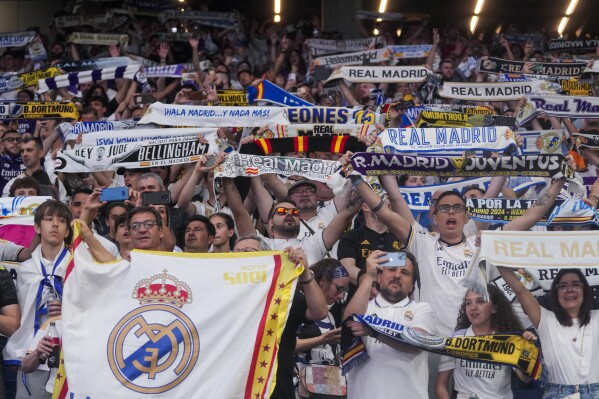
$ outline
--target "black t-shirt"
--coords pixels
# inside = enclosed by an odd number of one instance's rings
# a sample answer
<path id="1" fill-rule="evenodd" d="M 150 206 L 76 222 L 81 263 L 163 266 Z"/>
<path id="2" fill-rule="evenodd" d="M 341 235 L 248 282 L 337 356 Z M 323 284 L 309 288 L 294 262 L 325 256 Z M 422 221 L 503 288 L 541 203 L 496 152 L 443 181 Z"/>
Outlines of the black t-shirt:
<path id="1" fill-rule="evenodd" d="M 295 397 L 293 380 L 294 370 L 294 355 L 296 343 L 296 332 L 299 326 L 310 321 L 306 319 L 307 304 L 304 295 L 298 290 L 296 290 L 292 303 L 289 314 L 281 339 L 277 358 L 278 364 L 275 387 L 270 399 L 287 399 Z"/>
<path id="2" fill-rule="evenodd" d="M 10 274 L 3 266 L 0 266 L 0 308 L 4 307 L 9 305 L 18 304 L 18 300 L 14 283 Z"/>

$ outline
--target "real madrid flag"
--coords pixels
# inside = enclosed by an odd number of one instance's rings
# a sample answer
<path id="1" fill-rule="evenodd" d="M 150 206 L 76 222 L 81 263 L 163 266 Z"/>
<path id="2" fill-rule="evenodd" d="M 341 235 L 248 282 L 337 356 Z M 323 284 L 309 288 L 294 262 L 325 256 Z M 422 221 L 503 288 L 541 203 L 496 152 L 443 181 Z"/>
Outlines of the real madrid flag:
<path id="1" fill-rule="evenodd" d="M 278 346 L 295 288 L 296 278 L 300 273 L 282 252 L 260 252 L 249 254 L 189 254 L 143 251 L 133 251 L 131 264 L 125 261 L 106 264 L 95 263 L 83 245 L 74 254 L 75 266 L 65 285 L 63 304 L 63 352 L 69 391 L 72 398 L 139 398 L 149 394 L 154 398 L 268 398 L 274 387 Z"/>

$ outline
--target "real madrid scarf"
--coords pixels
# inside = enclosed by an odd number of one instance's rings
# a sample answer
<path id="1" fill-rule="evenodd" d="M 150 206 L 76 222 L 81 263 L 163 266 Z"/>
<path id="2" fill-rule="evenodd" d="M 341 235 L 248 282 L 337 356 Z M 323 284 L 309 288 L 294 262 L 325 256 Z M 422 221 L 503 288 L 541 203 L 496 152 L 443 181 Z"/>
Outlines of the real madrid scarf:
<path id="1" fill-rule="evenodd" d="M 21 47 L 26 45 L 32 42 L 36 36 L 36 32 L 13 32 L 9 33 L 0 33 L 0 47 Z"/>
<path id="2" fill-rule="evenodd" d="M 316 151 L 343 154 L 348 151 L 366 150 L 365 145 L 359 142 L 356 137 L 348 136 L 321 136 L 317 137 L 301 136 L 296 137 L 268 139 L 259 139 L 241 146 L 239 152 L 244 154 L 267 155 L 275 153 L 302 152 L 311 152 Z"/>
<path id="3" fill-rule="evenodd" d="M 264 101 L 278 105 L 291 107 L 296 106 L 313 107 L 315 104 L 310 103 L 295 95 L 288 92 L 274 84 L 266 80 L 263 80 L 255 86 L 251 86 L 247 88 L 248 95 L 247 98 L 250 105 L 256 101 Z"/>
<path id="4" fill-rule="evenodd" d="M 346 135 L 360 137 L 365 137 L 372 133 L 378 132 L 376 126 L 372 124 L 367 125 L 357 124 L 294 124 L 292 125 L 269 125 L 257 130 L 255 134 L 255 138 L 281 138 L 286 137 L 311 136 Z"/>
<path id="5" fill-rule="evenodd" d="M 523 140 L 523 145 L 521 148 L 522 154 L 543 154 L 560 153 L 566 156 L 567 150 L 562 142 L 563 130 L 538 130 L 536 131 L 519 131 L 518 133 Z"/>
<path id="6" fill-rule="evenodd" d="M 165 77 L 180 78 L 184 70 L 185 70 L 185 66 L 180 64 L 175 65 L 168 65 L 148 67 L 144 67 L 144 73 L 148 78 L 153 77 Z"/>
<path id="7" fill-rule="evenodd" d="M 85 83 L 104 80 L 112 80 L 121 78 L 133 80 L 140 71 L 140 65 L 134 65 L 122 66 L 111 68 L 100 69 L 77 72 L 71 72 L 71 73 L 50 78 L 42 79 L 38 81 L 39 92 L 41 93 L 60 88 Z"/>
<path id="8" fill-rule="evenodd" d="M 431 175 L 443 177 L 450 177 L 461 176 L 466 177 L 489 176 L 516 176 L 549 177 L 558 178 L 566 175 L 567 169 L 563 156 L 559 154 L 545 155 L 534 155 L 491 157 L 459 158 L 400 155 L 393 154 L 368 153 L 353 153 L 348 166 L 341 173 L 346 176 L 352 173 L 369 176 L 380 175 Z"/>
<path id="9" fill-rule="evenodd" d="M 549 50 L 566 51 L 576 51 L 585 50 L 594 51 L 599 43 L 597 39 L 571 40 L 555 39 L 551 39 L 548 43 Z"/>
<path id="10" fill-rule="evenodd" d="M 437 92 L 442 97 L 462 100 L 475 101 L 509 101 L 518 100 L 526 95 L 539 93 L 548 94 L 555 94 L 555 90 L 550 90 L 550 82 L 541 81 L 519 82 L 478 83 L 448 82 L 444 82 Z"/>
<path id="11" fill-rule="evenodd" d="M 577 76 L 581 75 L 586 67 L 586 63 L 565 62 L 551 63 L 539 63 L 535 62 L 531 69 L 535 74 L 549 76 L 549 75 L 566 76 Z M 494 73 L 494 74 L 505 73 L 521 73 L 528 62 L 522 61 L 515 61 L 492 57 L 488 57 L 488 58 L 480 60 L 477 68 L 479 72 Z"/>
<path id="12" fill-rule="evenodd" d="M 106 58 L 101 58 L 88 60 L 72 61 L 65 62 L 59 63 L 55 66 L 66 72 L 71 72 L 87 70 L 101 69 L 122 66 L 130 65 L 136 62 L 129 57 L 108 57 Z"/>
<path id="13" fill-rule="evenodd" d="M 120 44 L 121 46 L 125 46 L 129 39 L 128 35 L 124 34 L 109 34 L 95 33 L 73 32 L 68 37 L 66 42 L 71 43 L 89 45 L 104 45 L 104 46 Z"/>
<path id="14" fill-rule="evenodd" d="M 427 77 L 428 71 L 424 66 L 343 66 L 332 72 L 328 78 L 327 82 L 338 79 L 342 79 L 354 83 L 378 83 L 382 82 L 395 83 L 420 83 L 425 81 Z"/>
<path id="15" fill-rule="evenodd" d="M 469 114 L 453 112 L 425 111 L 423 110 L 417 123 L 417 127 L 441 127 L 445 126 L 468 127 L 499 126 L 506 126 L 510 127 L 515 126 L 515 117 L 510 117 L 498 115 Z"/>
<path id="16" fill-rule="evenodd" d="M 576 133 L 572 135 L 575 140 L 575 143 L 578 148 L 584 148 L 599 149 L 599 136 L 594 134 L 580 133 Z"/>
<path id="17" fill-rule="evenodd" d="M 412 347 L 439 354 L 458 358 L 516 367 L 534 379 L 538 379 L 542 371 L 542 366 L 540 360 L 540 350 L 535 344 L 524 339 L 520 335 L 508 334 L 498 334 L 479 336 L 452 337 L 446 338 L 415 330 L 411 328 L 389 320 L 382 319 L 374 315 L 359 315 L 353 314 L 350 318 L 360 323 L 378 336 L 383 336 L 396 342 L 408 345 Z M 367 353 L 360 337 L 355 337 L 351 346 L 342 347 L 342 361 L 344 374 L 368 359 L 363 358 Z"/>
<path id="18" fill-rule="evenodd" d="M 40 79 L 51 78 L 56 76 L 60 73 L 57 67 L 51 67 L 46 69 L 18 74 L 19 75 L 4 75 L 0 76 L 0 93 L 24 88 L 36 85 Z"/>
<path id="19" fill-rule="evenodd" d="M 339 162 L 335 161 L 303 158 L 268 156 L 261 156 L 232 152 L 226 156 L 225 161 L 215 168 L 215 178 L 232 178 L 240 176 L 248 177 L 271 173 L 287 176 L 300 175 L 308 179 L 324 182 L 329 180 L 339 166 Z"/>
<path id="20" fill-rule="evenodd" d="M 212 139 L 206 144 L 201 142 L 195 137 L 184 137 L 173 137 L 166 139 L 91 147 L 83 147 L 75 149 L 60 151 L 56 157 L 55 166 L 55 172 L 75 173 L 116 170 L 123 168 L 127 169 L 144 168 L 155 166 L 163 166 L 175 164 L 196 162 L 202 155 L 217 153 L 218 147 Z"/>
<path id="21" fill-rule="evenodd" d="M 535 200 L 524 200 L 514 199 L 497 198 L 493 199 L 466 199 L 466 203 L 467 211 L 471 219 L 482 222 L 504 224 L 509 222 L 524 214 L 528 209 L 534 205 Z M 556 200 L 554 205 L 537 224 L 542 226 L 559 224 L 562 225 L 581 225 L 598 224 L 599 220 L 597 212 L 583 201 L 576 199 L 570 199 L 568 200 Z"/>
<path id="22" fill-rule="evenodd" d="M 388 47 L 386 48 L 376 49 L 363 51 L 318 57 L 314 61 L 314 66 L 330 66 L 330 67 L 342 65 L 369 65 L 391 60 L 391 55 Z"/>
<path id="23" fill-rule="evenodd" d="M 503 152 L 511 146 L 515 149 L 516 145 L 513 132 L 509 128 L 498 126 L 497 127 L 465 128 L 388 128 L 378 136 L 385 153 L 433 153 L 446 150 L 459 151 L 486 151 Z"/>
<path id="24" fill-rule="evenodd" d="M 70 102 L 0 102 L 0 119 L 52 119 L 56 118 L 73 119 L 79 119 L 79 115 L 76 106 Z"/>
<path id="25" fill-rule="evenodd" d="M 0 225 L 34 225 L 34 214 L 37 207 L 46 201 L 52 199 L 52 197 L 40 196 L 32 196 L 28 197 L 8 197 L 0 198 Z"/>
<path id="26" fill-rule="evenodd" d="M 381 36 L 367 38 L 343 40 L 312 39 L 308 39 L 303 43 L 310 51 L 313 56 L 317 56 L 335 53 L 353 52 L 369 50 L 378 46 L 383 48 L 386 44 L 385 39 Z"/>
<path id="27" fill-rule="evenodd" d="M 428 44 L 422 45 L 397 45 L 387 46 L 387 48 L 391 53 L 392 57 L 397 60 L 401 59 L 416 58 L 427 58 L 432 48 L 432 45 Z"/>
<path id="28" fill-rule="evenodd" d="M 599 118 L 599 98 L 595 97 L 560 96 L 531 95 L 527 97 L 527 103 L 519 112 L 516 118 L 519 125 L 522 125 L 531 120 L 540 113 L 560 118 L 564 117 L 587 118 Z"/>
<path id="29" fill-rule="evenodd" d="M 104 132 L 84 133 L 81 138 L 83 146 L 91 146 L 108 145 L 141 142 L 153 140 L 169 139 L 175 137 L 196 137 L 201 134 L 207 139 L 214 140 L 218 143 L 222 142 L 217 137 L 217 128 L 164 128 L 158 129 L 154 128 L 146 129 L 137 128 L 133 129 L 114 130 L 107 134 Z"/>
<path id="30" fill-rule="evenodd" d="M 490 177 L 484 177 L 480 178 L 471 178 L 449 183 L 411 187 L 400 187 L 400 190 L 410 209 L 417 211 L 428 211 L 430 204 L 433 194 L 437 191 L 449 191 L 454 190 L 463 194 L 468 188 L 477 187 L 486 190 L 488 189 L 491 179 Z M 527 181 L 512 188 L 517 194 L 533 186 L 546 184 L 546 179 L 542 178 L 531 178 Z"/>
<path id="31" fill-rule="evenodd" d="M 76 27 L 86 25 L 97 27 L 99 25 L 107 25 L 114 14 L 108 11 L 102 14 L 80 15 L 68 15 L 56 17 L 54 20 L 54 26 L 60 28 L 72 27 Z"/>
<path id="32" fill-rule="evenodd" d="M 235 28 L 236 24 L 235 14 L 232 12 L 220 12 L 200 11 L 188 10 L 180 12 L 179 10 L 166 10 L 158 15 L 158 19 L 161 24 L 164 24 L 169 19 L 193 21 L 201 25 L 215 27 L 225 29 L 231 29 Z"/>

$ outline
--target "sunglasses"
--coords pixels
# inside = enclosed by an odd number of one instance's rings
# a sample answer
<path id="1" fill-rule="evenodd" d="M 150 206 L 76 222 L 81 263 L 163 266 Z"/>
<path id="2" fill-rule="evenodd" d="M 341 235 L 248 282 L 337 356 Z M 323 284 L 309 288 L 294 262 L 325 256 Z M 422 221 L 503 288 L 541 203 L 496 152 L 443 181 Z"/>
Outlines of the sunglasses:
<path id="1" fill-rule="evenodd" d="M 295 208 L 278 207 L 276 208 L 275 209 L 275 213 L 278 215 L 284 216 L 288 214 L 290 214 L 295 217 L 297 217 L 300 215 L 300 211 L 299 210 Z"/>

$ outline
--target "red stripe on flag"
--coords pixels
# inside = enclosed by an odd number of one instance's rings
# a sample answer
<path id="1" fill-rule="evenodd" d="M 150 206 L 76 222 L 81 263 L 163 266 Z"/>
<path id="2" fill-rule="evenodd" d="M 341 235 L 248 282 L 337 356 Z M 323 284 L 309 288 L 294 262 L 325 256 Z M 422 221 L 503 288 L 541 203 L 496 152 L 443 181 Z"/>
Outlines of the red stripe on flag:
<path id="1" fill-rule="evenodd" d="M 77 248 L 81 243 L 83 241 L 79 231 L 76 231 L 73 240 L 71 257 L 67 266 L 65 273 L 65 275 L 63 285 L 67 280 L 74 267 L 74 255 L 75 251 Z"/>
<path id="2" fill-rule="evenodd" d="M 254 350 L 250 366 L 250 370 L 248 376 L 244 398 L 249 399 L 253 399 L 251 389 L 253 387 L 256 369 L 256 365 L 261 347 L 260 346 L 263 336 L 265 333 L 265 327 L 269 311 L 277 284 L 281 269 L 282 263 L 280 255 L 275 255 L 274 258 L 275 262 L 275 266 L 268 294 L 266 299 L 263 313 L 260 322 L 254 346 Z"/>

